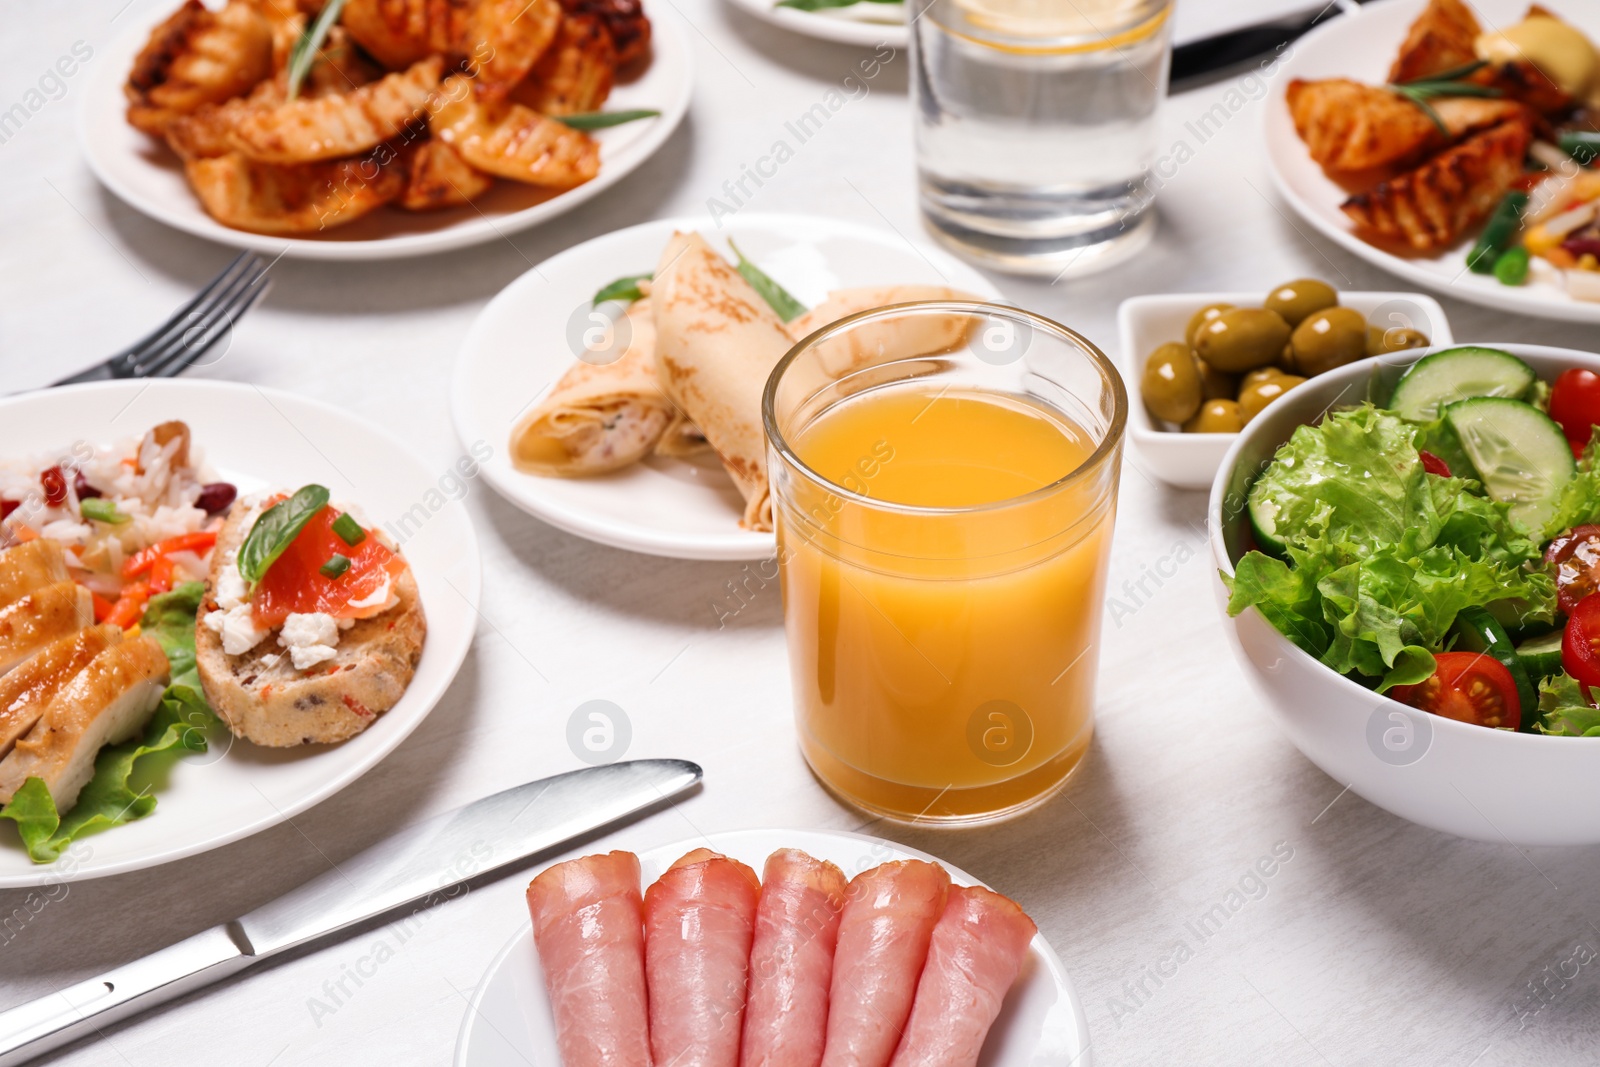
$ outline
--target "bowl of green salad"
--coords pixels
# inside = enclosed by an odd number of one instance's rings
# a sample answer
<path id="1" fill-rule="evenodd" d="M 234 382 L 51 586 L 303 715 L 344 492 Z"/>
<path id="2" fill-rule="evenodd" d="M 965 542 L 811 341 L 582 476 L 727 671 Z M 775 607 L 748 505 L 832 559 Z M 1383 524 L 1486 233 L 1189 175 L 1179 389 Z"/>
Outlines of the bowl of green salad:
<path id="1" fill-rule="evenodd" d="M 1600 421 L 1600 355 L 1535 345 L 1481 344 L 1394 353 L 1349 364 L 1282 395 L 1243 429 L 1213 482 L 1208 525 L 1230 641 L 1268 711 L 1307 758 L 1366 800 L 1412 822 L 1462 837 L 1527 846 L 1600 843 Z"/>

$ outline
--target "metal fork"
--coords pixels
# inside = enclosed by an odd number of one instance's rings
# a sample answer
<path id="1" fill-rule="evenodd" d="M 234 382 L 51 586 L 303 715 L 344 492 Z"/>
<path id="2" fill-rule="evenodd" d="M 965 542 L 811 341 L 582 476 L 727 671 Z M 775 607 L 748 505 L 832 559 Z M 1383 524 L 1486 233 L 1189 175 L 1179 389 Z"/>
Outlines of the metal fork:
<path id="1" fill-rule="evenodd" d="M 124 351 L 84 371 L 51 383 L 57 385 L 132 378 L 175 377 L 196 363 L 208 351 L 229 334 L 234 324 L 270 290 L 271 279 L 267 277 L 268 264 L 253 252 L 245 252 L 229 264 L 227 268 L 159 328 Z"/>

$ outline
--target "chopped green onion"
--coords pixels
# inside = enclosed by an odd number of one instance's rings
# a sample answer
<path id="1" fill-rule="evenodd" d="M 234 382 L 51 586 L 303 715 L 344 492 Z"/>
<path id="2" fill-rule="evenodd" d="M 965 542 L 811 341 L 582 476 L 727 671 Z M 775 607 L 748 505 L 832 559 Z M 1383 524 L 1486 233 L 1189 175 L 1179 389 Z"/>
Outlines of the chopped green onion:
<path id="1" fill-rule="evenodd" d="M 88 498 L 80 501 L 79 507 L 81 513 L 84 518 L 100 522 L 116 525 L 124 524 L 130 521 L 130 517 L 118 511 L 114 503 L 103 498 Z"/>
<path id="2" fill-rule="evenodd" d="M 635 109 L 606 112 L 587 112 L 555 117 L 556 121 L 578 130 L 591 130 L 612 127 L 647 118 L 658 117 L 662 112 L 651 109 Z"/>
<path id="3" fill-rule="evenodd" d="M 1530 254 L 1526 246 L 1516 245 L 1506 250 L 1495 262 L 1493 272 L 1500 283 L 1509 286 L 1520 286 L 1525 282 L 1529 273 L 1530 261 Z"/>
<path id="4" fill-rule="evenodd" d="M 331 579 L 336 579 L 342 576 L 350 567 L 351 561 L 348 557 L 341 554 L 335 553 L 319 568 L 321 574 Z"/>
<path id="5" fill-rule="evenodd" d="M 346 544 L 353 547 L 365 540 L 367 534 L 356 520 L 347 513 L 341 513 L 334 521 L 331 527 L 333 532 Z"/>
<path id="6" fill-rule="evenodd" d="M 653 272 L 638 275 L 622 277 L 604 286 L 595 293 L 592 299 L 592 306 L 609 301 L 636 301 L 644 297 L 639 285 L 641 281 L 653 279 Z"/>
<path id="7" fill-rule="evenodd" d="M 770 277 L 745 257 L 730 238 L 729 244 L 738 258 L 736 270 L 769 305 L 786 324 L 806 312 L 807 308 Z"/>

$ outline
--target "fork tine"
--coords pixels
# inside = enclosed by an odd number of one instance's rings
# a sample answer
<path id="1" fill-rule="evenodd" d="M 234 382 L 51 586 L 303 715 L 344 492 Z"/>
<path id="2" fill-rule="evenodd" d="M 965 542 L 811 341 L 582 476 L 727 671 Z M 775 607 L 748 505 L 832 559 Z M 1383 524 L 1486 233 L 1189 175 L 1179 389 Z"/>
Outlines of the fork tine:
<path id="1" fill-rule="evenodd" d="M 255 252 L 243 252 L 204 288 L 156 329 L 115 357 L 113 361 L 123 365 L 138 364 L 152 352 L 165 347 L 171 343 L 174 335 L 182 336 L 188 323 L 198 310 L 215 302 L 217 294 L 232 284 L 240 274 L 260 265 L 261 258 Z"/>
<path id="2" fill-rule="evenodd" d="M 235 323 L 266 294 L 271 285 L 265 264 L 257 262 L 250 271 L 238 277 L 197 317 L 191 315 L 190 325 L 163 348 L 146 354 L 132 373 L 141 377 L 174 377 L 193 365 L 227 335 Z"/>

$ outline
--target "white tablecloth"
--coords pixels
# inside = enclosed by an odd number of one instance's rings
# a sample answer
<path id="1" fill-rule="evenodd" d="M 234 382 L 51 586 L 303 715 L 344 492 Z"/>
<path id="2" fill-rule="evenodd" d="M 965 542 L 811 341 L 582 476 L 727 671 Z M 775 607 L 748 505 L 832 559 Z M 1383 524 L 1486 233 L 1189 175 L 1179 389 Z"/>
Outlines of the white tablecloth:
<path id="1" fill-rule="evenodd" d="M 1223 643 L 1202 536 L 1204 496 L 1160 487 L 1128 465 L 1110 580 L 1114 591 L 1166 557 L 1190 558 L 1134 614 L 1106 624 L 1095 746 L 1073 784 L 1044 809 L 994 828 L 949 832 L 875 824 L 873 831 L 943 856 L 1020 900 L 1061 954 L 1085 1001 L 1101 1064 L 1594 1064 L 1600 1045 L 1600 849 L 1520 851 L 1447 838 L 1377 811 L 1316 770 L 1264 719 Z M 475 484 L 467 501 L 484 543 L 486 618 L 460 677 L 427 722 L 387 761 L 334 799 L 258 837 L 153 871 L 77 885 L 0 944 L 0 1007 L 54 990 L 237 915 L 421 817 L 531 778 L 579 766 L 563 737 L 569 713 L 589 698 L 614 700 L 632 720 L 631 756 L 684 756 L 705 765 L 704 791 L 601 842 L 633 849 L 745 826 L 861 827 L 866 820 L 822 793 L 795 752 L 777 590 L 770 585 L 721 630 L 714 606 L 742 565 L 663 561 L 595 546 L 538 524 Z M 485 301 L 536 262 L 605 231 L 669 214 L 691 214 L 853 68 L 859 50 L 801 39 L 752 20 L 717 0 L 648 0 L 653 17 L 687 23 L 698 79 L 690 119 L 657 158 L 588 205 L 538 230 L 449 255 L 383 264 L 277 263 L 271 297 L 240 326 L 224 359 L 199 374 L 289 389 L 335 402 L 400 430 L 442 473 L 459 453 L 445 403 L 453 351 Z M 450 900 L 332 1013 L 327 988 L 391 934 L 382 928 L 282 961 L 122 1026 L 59 1057 L 66 1064 L 384 1067 L 448 1062 L 469 995 L 493 954 L 524 918 L 519 875 Z M 158 323 L 235 254 L 148 221 L 96 185 L 74 142 L 82 73 L 0 147 L 0 393 L 36 386 L 99 359 Z M 1131 294 L 1266 287 L 1308 273 L 1351 289 L 1401 286 L 1308 232 L 1273 194 L 1258 151 L 1259 101 L 1202 144 L 1162 191 L 1156 245 L 1134 263 L 1099 277 L 1056 286 L 996 278 L 1007 295 L 1115 349 L 1115 306 Z M 752 210 L 818 213 L 918 235 L 902 54 L 751 201 Z M 19 100 L 76 40 L 99 49 L 119 33 L 121 0 L 12 0 L 0 46 L 0 110 Z M 1458 339 L 1594 346 L 1593 329 L 1511 317 L 1444 299 Z M 1173 99 L 1164 117 L 1164 145 L 1221 96 L 1223 85 Z M 1192 923 L 1219 902 L 1238 905 L 1203 938 Z M 1272 878 L 1251 880 L 1258 859 L 1279 857 Z M 24 901 L 0 892 L 0 919 Z"/>

